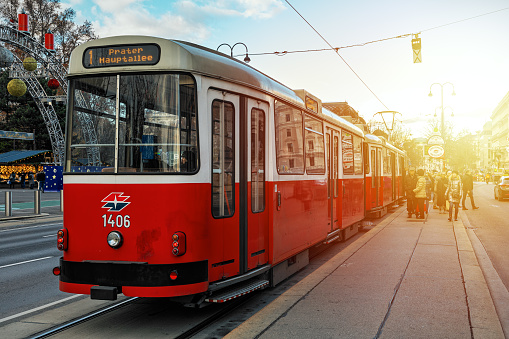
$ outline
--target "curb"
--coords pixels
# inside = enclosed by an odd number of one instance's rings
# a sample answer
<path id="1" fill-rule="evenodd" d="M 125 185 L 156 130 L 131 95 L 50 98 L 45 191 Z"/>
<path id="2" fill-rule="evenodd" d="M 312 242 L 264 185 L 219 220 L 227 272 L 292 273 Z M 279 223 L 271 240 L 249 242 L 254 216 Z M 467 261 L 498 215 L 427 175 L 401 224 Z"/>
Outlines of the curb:
<path id="1" fill-rule="evenodd" d="M 42 214 L 34 215 L 28 215 L 16 216 L 4 217 L 0 217 L 0 222 L 7 221 L 12 221 L 24 219 L 34 218 L 45 217 L 51 215 L 47 213 L 40 213 Z"/>
<path id="2" fill-rule="evenodd" d="M 485 327 L 476 329 L 480 337 L 492 337 L 487 334 L 495 334 L 501 338 L 509 338 L 509 292 L 503 283 L 492 263 L 483 245 L 479 239 L 465 214 L 461 211 L 460 215 L 464 232 L 467 236 L 474 252 L 476 266 L 483 276 L 482 294 L 487 292 L 492 301 L 493 306 L 493 310 L 482 308 L 471 310 L 472 322 L 475 338 L 476 330 L 473 315 L 477 315 L 476 320 L 480 326 Z M 479 292 L 475 286 L 475 291 L 467 291 L 467 296 L 474 295 Z M 463 272 L 463 263 L 461 263 Z M 487 332 L 488 328 L 491 331 Z"/>

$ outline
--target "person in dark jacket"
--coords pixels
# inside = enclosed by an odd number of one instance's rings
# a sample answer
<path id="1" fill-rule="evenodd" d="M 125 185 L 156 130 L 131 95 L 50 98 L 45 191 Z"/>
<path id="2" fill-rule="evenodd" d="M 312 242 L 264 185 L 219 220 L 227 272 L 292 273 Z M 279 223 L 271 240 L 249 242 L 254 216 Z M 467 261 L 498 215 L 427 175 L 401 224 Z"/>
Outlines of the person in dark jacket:
<path id="1" fill-rule="evenodd" d="M 416 187 L 417 181 L 418 179 L 416 174 L 415 173 L 415 168 L 411 166 L 408 170 L 408 174 L 405 178 L 405 183 L 404 181 L 407 201 L 407 207 L 408 217 L 411 218 L 412 214 L 415 214 L 417 218 L 417 214 L 415 210 L 416 208 L 416 202 L 414 190 Z"/>
<path id="2" fill-rule="evenodd" d="M 43 192 L 44 194 L 44 189 L 45 181 L 46 177 L 44 172 L 42 171 L 41 171 L 36 174 L 36 179 L 38 183 L 38 190 Z"/>
<path id="3" fill-rule="evenodd" d="M 462 209 L 464 210 L 468 210 L 465 205 L 465 199 L 467 195 L 468 194 L 470 198 L 472 209 L 478 209 L 478 208 L 475 204 L 473 196 L 473 178 L 470 170 L 467 170 L 465 174 L 462 179 L 463 190 L 462 205 Z"/>

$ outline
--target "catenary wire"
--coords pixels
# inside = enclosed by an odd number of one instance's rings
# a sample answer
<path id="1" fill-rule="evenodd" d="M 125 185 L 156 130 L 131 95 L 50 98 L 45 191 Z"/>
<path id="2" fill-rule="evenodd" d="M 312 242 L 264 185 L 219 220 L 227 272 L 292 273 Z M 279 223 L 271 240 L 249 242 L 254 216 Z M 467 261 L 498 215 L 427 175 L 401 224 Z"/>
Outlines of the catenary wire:
<path id="1" fill-rule="evenodd" d="M 403 38 L 424 32 L 440 28 L 473 19 L 492 14 L 503 11 L 509 9 L 509 7 L 490 12 L 467 18 L 460 20 L 437 26 L 419 31 L 416 33 L 412 33 L 402 34 L 397 36 L 370 41 L 351 45 L 338 47 L 334 47 L 333 49 L 336 50 L 355 47 L 361 47 L 370 44 L 394 39 Z M 289 51 L 285 51 L 281 52 L 277 51 L 273 52 L 251 53 L 249 55 L 274 55 L 283 56 L 289 54 L 298 53 L 319 52 L 332 50 L 329 48 L 324 48 L 322 49 L 312 49 Z M 238 54 L 240 55 L 234 55 L 237 57 L 245 54 Z"/>
<path id="2" fill-rule="evenodd" d="M 285 0 L 288 5 L 310 26 L 318 35 L 330 48 L 330 49 L 334 51 L 348 67 L 357 77 L 364 85 L 375 97 L 388 111 L 389 109 L 373 91 L 363 80 L 348 63 L 339 53 L 338 50 L 333 47 L 307 20 L 292 6 L 288 0 Z"/>

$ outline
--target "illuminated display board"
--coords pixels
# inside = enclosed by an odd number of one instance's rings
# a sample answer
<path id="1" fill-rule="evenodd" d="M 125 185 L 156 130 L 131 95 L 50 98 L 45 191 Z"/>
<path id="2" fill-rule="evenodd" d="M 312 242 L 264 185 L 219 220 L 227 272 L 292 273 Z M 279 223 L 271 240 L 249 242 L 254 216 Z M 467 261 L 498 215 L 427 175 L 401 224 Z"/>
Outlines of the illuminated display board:
<path id="1" fill-rule="evenodd" d="M 132 45 L 126 45 L 104 46 L 90 47 L 85 50 L 83 57 L 83 66 L 87 68 L 126 66 L 149 65 L 154 65 L 158 63 L 160 59 L 160 47 L 155 44 L 134 44 Z"/>

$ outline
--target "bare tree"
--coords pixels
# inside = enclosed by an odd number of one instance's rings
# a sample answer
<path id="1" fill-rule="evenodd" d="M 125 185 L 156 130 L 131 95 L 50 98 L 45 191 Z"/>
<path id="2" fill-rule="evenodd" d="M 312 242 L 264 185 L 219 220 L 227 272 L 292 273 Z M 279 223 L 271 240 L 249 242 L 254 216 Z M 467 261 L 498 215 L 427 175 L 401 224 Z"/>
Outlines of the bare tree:
<path id="1" fill-rule="evenodd" d="M 50 30 L 54 33 L 57 56 L 66 67 L 72 50 L 80 44 L 97 38 L 91 23 L 87 21 L 81 25 L 77 25 L 74 21 L 77 13 L 71 8 L 63 9 L 59 0 L 0 0 L 0 16 L 10 22 L 17 24 L 18 14 L 23 8 L 29 16 L 29 30 L 32 36 L 43 45 L 45 34 Z"/>

